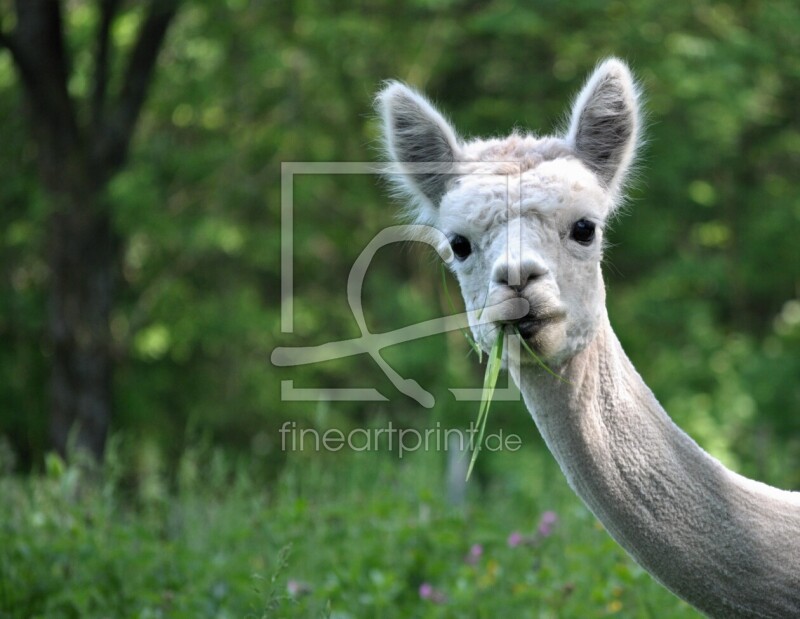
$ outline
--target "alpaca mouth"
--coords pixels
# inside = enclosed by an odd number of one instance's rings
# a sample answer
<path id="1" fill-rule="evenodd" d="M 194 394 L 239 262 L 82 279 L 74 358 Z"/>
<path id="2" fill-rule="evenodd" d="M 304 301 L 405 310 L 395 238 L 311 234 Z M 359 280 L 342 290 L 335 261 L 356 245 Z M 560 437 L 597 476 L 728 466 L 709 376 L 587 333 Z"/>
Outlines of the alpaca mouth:
<path id="1" fill-rule="evenodd" d="M 519 332 L 520 336 L 527 340 L 531 339 L 535 335 L 546 326 L 562 321 L 566 316 L 562 313 L 553 313 L 555 314 L 541 315 L 531 314 L 509 325 Z"/>

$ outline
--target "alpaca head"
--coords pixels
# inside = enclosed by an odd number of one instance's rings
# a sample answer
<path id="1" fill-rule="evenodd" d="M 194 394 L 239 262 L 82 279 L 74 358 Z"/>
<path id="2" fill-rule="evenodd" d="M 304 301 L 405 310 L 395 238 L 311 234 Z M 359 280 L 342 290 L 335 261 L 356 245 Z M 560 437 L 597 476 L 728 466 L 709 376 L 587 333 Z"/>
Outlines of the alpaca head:
<path id="1" fill-rule="evenodd" d="M 471 324 L 475 340 L 488 351 L 499 328 L 510 330 L 516 327 L 538 353 L 556 362 L 568 359 L 586 345 L 594 333 L 604 310 L 604 289 L 600 266 L 606 222 L 620 203 L 623 184 L 632 161 L 639 133 L 637 91 L 627 65 L 613 58 L 600 64 L 575 100 L 568 129 L 560 136 L 543 138 L 515 133 L 505 139 L 463 141 L 432 105 L 419 94 L 398 82 L 389 83 L 378 96 L 387 150 L 399 173 L 393 177 L 398 187 L 410 200 L 414 219 L 440 230 L 450 243 L 439 252 L 450 257 L 449 265 L 457 277 L 468 310 L 487 308 L 482 324 Z M 514 296 L 528 300 L 529 313 L 516 321 L 491 308 Z"/>

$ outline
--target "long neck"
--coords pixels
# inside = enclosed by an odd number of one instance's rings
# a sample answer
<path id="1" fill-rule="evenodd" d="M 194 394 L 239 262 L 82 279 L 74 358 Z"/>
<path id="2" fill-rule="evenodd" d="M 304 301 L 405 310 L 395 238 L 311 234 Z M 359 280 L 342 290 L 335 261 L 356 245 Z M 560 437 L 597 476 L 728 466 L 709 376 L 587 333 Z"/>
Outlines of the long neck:
<path id="1" fill-rule="evenodd" d="M 568 382 L 558 381 L 534 366 L 524 366 L 514 377 L 542 435 L 573 488 L 616 540 L 661 583 L 699 609 L 713 617 L 800 617 L 800 494 L 782 491 L 737 475 L 712 458 L 672 422 L 628 360 L 606 318 L 593 342 L 561 369 Z"/>

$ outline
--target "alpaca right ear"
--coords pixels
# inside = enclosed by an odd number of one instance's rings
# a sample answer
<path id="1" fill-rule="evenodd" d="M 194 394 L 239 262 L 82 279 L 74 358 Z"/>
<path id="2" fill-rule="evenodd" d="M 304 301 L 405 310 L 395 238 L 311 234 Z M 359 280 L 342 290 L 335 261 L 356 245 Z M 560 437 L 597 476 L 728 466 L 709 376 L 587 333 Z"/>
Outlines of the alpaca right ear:
<path id="1" fill-rule="evenodd" d="M 376 100 L 383 122 L 383 135 L 388 153 L 391 159 L 398 164 L 403 173 L 396 177 L 399 186 L 422 206 L 437 209 L 442 197 L 446 193 L 448 181 L 452 176 L 460 151 L 459 140 L 455 132 L 438 111 L 421 95 L 399 82 L 390 82 L 378 95 Z"/>
<path id="2" fill-rule="evenodd" d="M 625 63 L 615 58 L 609 58 L 598 66 L 581 91 L 574 104 L 566 139 L 581 160 L 596 173 L 602 182 L 613 191 L 618 191 L 622 185 L 635 153 L 639 138 L 640 116 L 639 112 L 638 91 L 630 71 Z"/>

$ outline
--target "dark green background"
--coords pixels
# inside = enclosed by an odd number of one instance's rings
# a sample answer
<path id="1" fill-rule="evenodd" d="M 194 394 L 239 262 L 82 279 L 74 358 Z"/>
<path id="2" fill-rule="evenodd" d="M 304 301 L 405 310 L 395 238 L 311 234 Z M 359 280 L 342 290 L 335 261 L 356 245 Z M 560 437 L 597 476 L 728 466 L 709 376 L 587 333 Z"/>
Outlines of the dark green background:
<path id="1" fill-rule="evenodd" d="M 438 397 L 434 413 L 397 393 L 367 356 L 278 371 L 268 361 L 274 346 L 320 343 L 359 334 L 346 303 L 345 282 L 352 261 L 377 231 L 394 222 L 397 206 L 373 177 L 302 177 L 295 182 L 296 334 L 280 335 L 280 164 L 284 161 L 372 161 L 380 156 L 372 99 L 383 78 L 400 78 L 429 93 L 465 136 L 506 134 L 516 127 L 546 133 L 559 127 L 572 97 L 597 61 L 611 53 L 629 61 L 645 92 L 646 140 L 625 213 L 614 222 L 605 266 L 611 319 L 635 365 L 677 422 L 713 453 L 746 474 L 787 486 L 800 487 L 800 188 L 795 180 L 800 169 L 800 7 L 793 1 L 755 2 L 469 2 L 433 0 L 406 3 L 272 2 L 185 2 L 166 42 L 127 166 L 109 188 L 115 226 L 125 241 L 124 277 L 112 321 L 117 364 L 112 431 L 132 438 L 137 448 L 156 447 L 171 461 L 198 434 L 233 451 L 248 452 L 271 471 L 282 462 L 276 428 L 288 418 L 319 428 L 386 422 L 423 428 L 438 420 L 466 426 L 477 407 L 455 403 L 446 388 L 480 385 L 481 369 L 458 334 L 395 346 L 385 356 L 403 376 L 414 378 Z M 48 347 L 44 335 L 48 278 L 43 245 L 49 202 L 37 183 L 22 94 L 7 53 L 0 56 L 0 434 L 7 437 L 22 469 L 38 465 L 47 446 Z M 368 324 L 376 332 L 447 312 L 438 265 L 429 252 L 394 247 L 383 250 L 369 272 L 364 296 Z M 69 89 L 78 97 L 88 88 L 96 14 L 90 2 L 71 2 L 65 16 L 75 66 Z M 386 404 L 280 402 L 280 379 L 295 379 L 295 386 L 378 387 L 391 398 Z M 494 408 L 489 425 L 513 429 L 535 444 L 535 430 L 520 402 Z M 132 3 L 114 27 L 114 40 L 123 48 L 130 43 L 142 13 Z"/>

